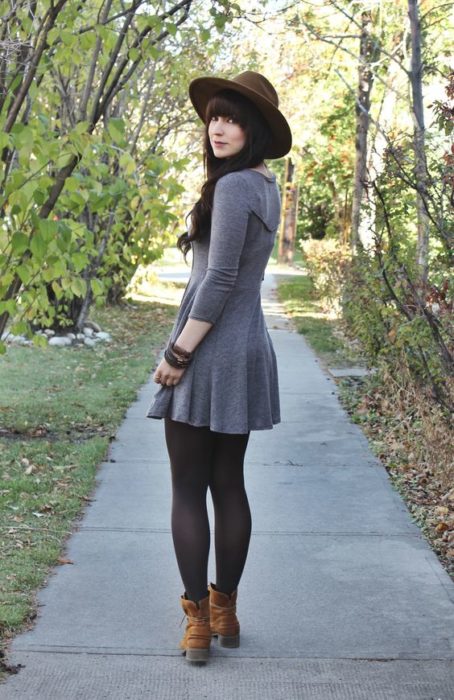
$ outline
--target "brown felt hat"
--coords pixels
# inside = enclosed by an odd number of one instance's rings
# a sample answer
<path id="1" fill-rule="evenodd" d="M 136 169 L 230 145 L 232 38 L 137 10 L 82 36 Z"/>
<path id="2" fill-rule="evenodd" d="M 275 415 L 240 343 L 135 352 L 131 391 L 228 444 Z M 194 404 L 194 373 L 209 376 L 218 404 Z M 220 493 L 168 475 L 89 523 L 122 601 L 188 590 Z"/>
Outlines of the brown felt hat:
<path id="1" fill-rule="evenodd" d="M 248 98 L 257 107 L 269 126 L 273 139 L 269 149 L 265 156 L 270 159 L 282 157 L 288 153 L 292 144 L 292 136 L 288 122 L 278 108 L 279 102 L 277 92 L 269 81 L 262 75 L 253 71 L 246 71 L 230 80 L 216 77 L 203 77 L 193 80 L 189 87 L 189 95 L 192 103 L 199 117 L 205 122 L 206 109 L 209 101 L 215 94 L 224 89 L 234 90 Z"/>

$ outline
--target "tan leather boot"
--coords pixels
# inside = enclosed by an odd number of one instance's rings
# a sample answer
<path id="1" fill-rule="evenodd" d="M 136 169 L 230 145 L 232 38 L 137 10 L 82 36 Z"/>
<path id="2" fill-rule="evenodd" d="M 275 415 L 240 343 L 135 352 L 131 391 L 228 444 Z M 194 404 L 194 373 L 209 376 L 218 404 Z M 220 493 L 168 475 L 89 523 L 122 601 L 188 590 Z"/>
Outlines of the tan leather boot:
<path id="1" fill-rule="evenodd" d="M 205 663 L 208 659 L 211 640 L 210 616 L 209 609 L 209 595 L 197 603 L 186 598 L 186 594 L 181 597 L 181 604 L 187 617 L 187 624 L 184 636 L 179 646 L 184 650 L 187 660 L 193 662 L 200 662 Z"/>
<path id="2" fill-rule="evenodd" d="M 211 631 L 213 636 L 217 636 L 220 646 L 231 648 L 239 647 L 240 643 L 240 626 L 236 614 L 236 610 L 237 590 L 229 595 L 216 590 L 214 584 L 210 584 L 209 588 L 210 598 L 210 617 Z"/>

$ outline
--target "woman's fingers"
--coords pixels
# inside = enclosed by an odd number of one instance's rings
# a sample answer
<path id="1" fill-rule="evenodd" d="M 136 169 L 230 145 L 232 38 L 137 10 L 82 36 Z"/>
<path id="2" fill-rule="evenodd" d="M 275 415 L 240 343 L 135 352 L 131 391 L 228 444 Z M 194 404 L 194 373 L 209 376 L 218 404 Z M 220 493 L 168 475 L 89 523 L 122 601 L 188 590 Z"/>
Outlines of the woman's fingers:
<path id="1" fill-rule="evenodd" d="M 185 370 L 183 369 L 174 368 L 168 364 L 165 360 L 162 360 L 156 369 L 153 378 L 155 382 L 167 387 L 175 386 L 179 383 L 183 375 Z"/>
<path id="2" fill-rule="evenodd" d="M 171 373 L 167 374 L 165 373 L 159 374 L 155 373 L 154 377 L 154 381 L 163 385 L 164 386 L 173 386 L 177 385 L 180 381 L 182 376 L 182 373 L 175 375 Z"/>

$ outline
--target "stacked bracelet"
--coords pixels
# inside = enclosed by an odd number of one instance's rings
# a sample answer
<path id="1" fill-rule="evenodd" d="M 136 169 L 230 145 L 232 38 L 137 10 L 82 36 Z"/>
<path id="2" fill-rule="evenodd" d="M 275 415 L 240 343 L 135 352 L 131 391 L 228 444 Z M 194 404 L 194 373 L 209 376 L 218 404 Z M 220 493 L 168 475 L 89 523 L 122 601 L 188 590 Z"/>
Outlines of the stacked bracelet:
<path id="1" fill-rule="evenodd" d="M 171 347 L 174 352 L 175 353 L 179 356 L 183 357 L 185 359 L 191 360 L 192 358 L 192 353 L 183 349 L 175 343 L 173 343 Z"/>
<path id="2" fill-rule="evenodd" d="M 191 353 L 180 348 L 174 344 L 170 344 L 166 349 L 164 353 L 164 357 L 168 364 L 175 368 L 179 369 L 183 369 L 187 368 L 190 363 L 192 359 L 192 353 Z"/>

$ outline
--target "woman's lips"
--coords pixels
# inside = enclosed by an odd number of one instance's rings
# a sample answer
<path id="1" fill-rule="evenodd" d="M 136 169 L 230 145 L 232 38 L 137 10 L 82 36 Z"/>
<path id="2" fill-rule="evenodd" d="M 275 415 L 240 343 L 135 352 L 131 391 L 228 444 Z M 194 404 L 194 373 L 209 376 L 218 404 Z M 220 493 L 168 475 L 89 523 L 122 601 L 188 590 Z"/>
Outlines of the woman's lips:
<path id="1" fill-rule="evenodd" d="M 223 142 L 213 141 L 213 145 L 218 146 L 220 146 L 227 145 L 227 144 Z"/>

